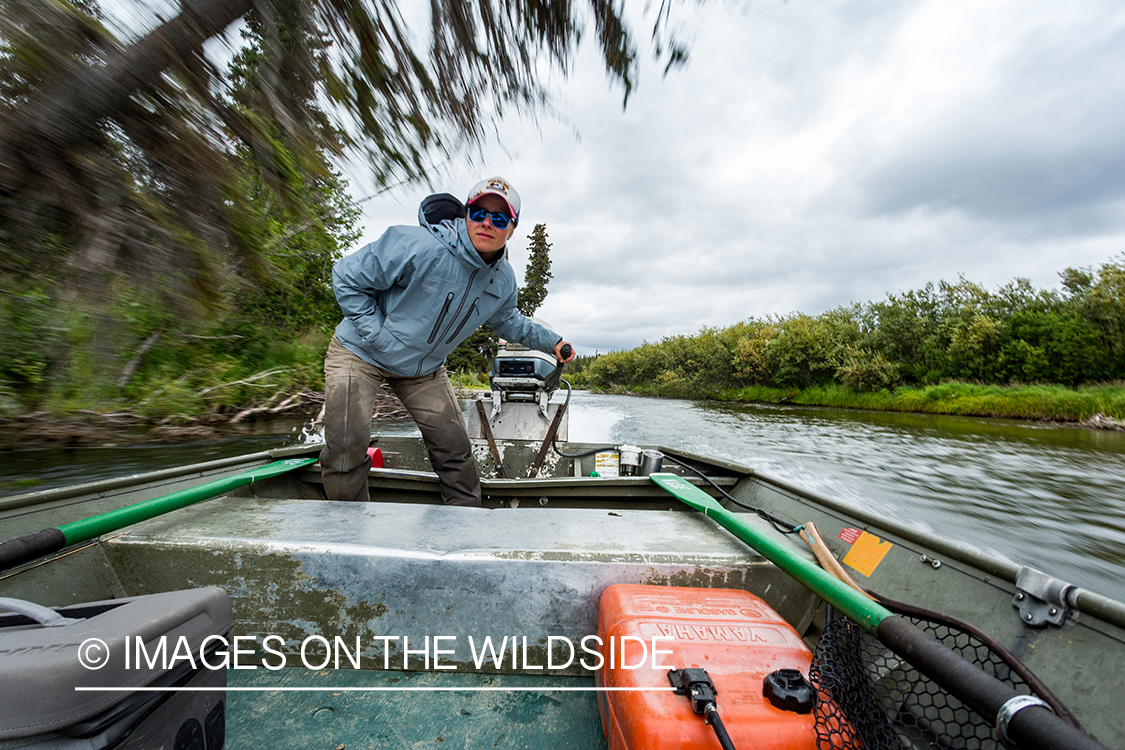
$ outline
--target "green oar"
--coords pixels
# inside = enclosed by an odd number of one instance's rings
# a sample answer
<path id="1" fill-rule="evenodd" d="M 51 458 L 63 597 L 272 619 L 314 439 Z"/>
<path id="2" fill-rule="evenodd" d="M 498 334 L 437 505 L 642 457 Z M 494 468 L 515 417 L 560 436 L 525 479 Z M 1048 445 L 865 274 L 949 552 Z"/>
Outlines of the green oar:
<path id="1" fill-rule="evenodd" d="M 655 483 L 681 501 L 711 518 L 806 587 L 844 613 L 891 650 L 995 725 L 998 714 L 1019 704 L 1008 702 L 1021 697 L 1013 688 L 981 670 L 905 619 L 894 614 L 796 553 L 786 545 L 745 521 L 746 515 L 729 511 L 708 494 L 676 474 L 658 473 L 649 476 Z M 1006 733 L 1018 748 L 1043 748 L 1051 750 L 1108 750 L 1103 745 L 1054 714 L 1044 705 L 1030 705 L 1011 714 Z"/>
<path id="2" fill-rule="evenodd" d="M 884 619 L 894 615 L 890 611 L 840 581 L 828 572 L 797 554 L 792 548 L 746 522 L 746 515 L 733 513 L 720 505 L 714 498 L 676 474 L 658 473 L 649 475 L 660 487 L 691 507 L 713 518 L 743 541 L 822 598 L 844 613 L 874 636 L 879 624 Z"/>
<path id="3" fill-rule="evenodd" d="M 294 458 L 273 462 L 243 473 L 220 479 L 53 528 L 44 529 L 0 544 L 0 572 L 101 535 L 225 493 L 258 480 L 276 476 L 314 463 L 317 458 Z"/>

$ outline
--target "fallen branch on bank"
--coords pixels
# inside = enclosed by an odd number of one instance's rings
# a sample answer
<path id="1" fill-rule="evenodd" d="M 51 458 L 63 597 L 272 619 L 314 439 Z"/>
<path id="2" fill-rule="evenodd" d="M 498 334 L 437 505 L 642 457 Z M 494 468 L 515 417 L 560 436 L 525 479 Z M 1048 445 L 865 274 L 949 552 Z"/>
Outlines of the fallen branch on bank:
<path id="1" fill-rule="evenodd" d="M 129 384 L 141 363 L 147 354 L 163 335 L 163 331 L 159 330 L 154 332 L 150 335 L 141 343 L 130 362 L 124 367 L 116 382 L 116 386 L 119 393 Z"/>
<path id="2" fill-rule="evenodd" d="M 250 376 L 244 379 L 238 380 L 223 384 L 202 389 L 197 394 L 201 396 L 220 389 L 237 385 L 246 385 L 254 387 L 275 387 L 276 384 L 256 382 L 266 378 L 281 374 L 290 371 L 291 368 L 279 368 L 271 370 L 263 371 Z"/>
<path id="3" fill-rule="evenodd" d="M 298 393 L 290 396 L 276 406 L 270 405 L 249 408 L 241 411 L 234 415 L 229 422 L 231 424 L 237 424 L 252 415 L 261 414 L 277 414 L 295 408 L 302 406 L 302 394 Z"/>
<path id="4" fill-rule="evenodd" d="M 1116 431 L 1125 431 L 1125 421 L 1120 420 L 1105 416 L 1100 413 L 1078 423 L 1082 426 L 1095 428 L 1096 429 Z"/>

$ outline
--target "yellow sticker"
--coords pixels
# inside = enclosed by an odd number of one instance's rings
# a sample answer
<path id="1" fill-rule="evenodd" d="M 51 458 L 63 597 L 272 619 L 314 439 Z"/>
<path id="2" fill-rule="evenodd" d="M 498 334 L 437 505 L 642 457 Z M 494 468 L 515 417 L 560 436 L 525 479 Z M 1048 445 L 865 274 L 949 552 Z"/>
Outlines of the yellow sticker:
<path id="1" fill-rule="evenodd" d="M 843 563 L 865 576 L 869 577 L 893 546 L 892 542 L 887 542 L 874 535 L 863 531 L 854 543 L 851 550 L 843 559 Z"/>

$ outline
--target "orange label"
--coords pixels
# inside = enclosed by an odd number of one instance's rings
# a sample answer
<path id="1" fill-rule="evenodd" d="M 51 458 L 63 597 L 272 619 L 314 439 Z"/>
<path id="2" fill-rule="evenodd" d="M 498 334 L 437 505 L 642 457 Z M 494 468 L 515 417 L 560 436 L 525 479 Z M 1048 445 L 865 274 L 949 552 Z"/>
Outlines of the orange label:
<path id="1" fill-rule="evenodd" d="M 865 576 L 870 576 L 889 551 L 893 546 L 892 542 L 887 542 L 874 535 L 867 532 L 862 532 L 854 543 L 851 550 L 843 559 L 843 563 Z"/>

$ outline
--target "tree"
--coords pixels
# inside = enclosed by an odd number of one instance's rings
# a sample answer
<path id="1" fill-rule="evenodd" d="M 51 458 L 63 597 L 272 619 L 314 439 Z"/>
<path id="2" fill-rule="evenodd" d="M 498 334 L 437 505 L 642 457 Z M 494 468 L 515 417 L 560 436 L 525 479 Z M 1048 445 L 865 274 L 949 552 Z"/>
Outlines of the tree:
<path id="1" fill-rule="evenodd" d="M 517 307 L 522 314 L 529 317 L 534 315 L 547 296 L 547 285 L 552 277 L 550 254 L 551 244 L 547 242 L 546 224 L 536 224 L 530 238 L 529 258 L 525 271 L 524 286 L 519 289 Z"/>
<path id="2" fill-rule="evenodd" d="M 239 149 L 251 155 L 266 181 L 298 209 L 294 187 L 319 169 L 316 150 L 364 155 L 378 183 L 421 176 L 432 151 L 450 152 L 482 141 L 492 119 L 510 111 L 539 111 L 549 103 L 544 66 L 567 71 L 582 28 L 582 5 L 534 0 L 434 1 L 428 29 L 412 28 L 394 0 L 184 0 L 180 14 L 131 44 L 116 39 L 96 17 L 77 5 L 39 0 L 0 0 L 0 81 L 4 86 L 4 110 L 0 125 L 0 225 L 9 229 L 0 239 L 0 270 L 25 278 L 46 268 L 76 268 L 89 277 L 120 271 L 154 277 L 175 268 L 189 285 L 183 299 L 196 300 L 218 288 L 224 266 L 258 264 L 254 248 L 237 235 L 237 208 L 225 192 Z M 268 57 L 252 90 L 255 106 L 246 108 L 229 95 L 232 80 L 205 57 L 201 44 L 253 9 L 258 14 Z M 636 52 L 617 5 L 607 0 L 588 0 L 606 71 L 629 95 L 636 72 Z M 657 53 L 672 65 L 684 60 L 684 48 L 663 42 L 669 14 L 662 7 L 653 30 Z M 310 86 L 330 105 L 335 127 L 328 131 L 302 107 Z M 40 227 L 63 241 L 38 243 L 32 256 L 15 250 L 22 234 Z M 121 161 L 139 163 L 146 190 L 135 192 Z"/>
<path id="3" fill-rule="evenodd" d="M 248 374 L 265 369 L 298 340 L 320 349 L 339 313 L 330 285 L 330 268 L 356 236 L 357 211 L 347 193 L 347 185 L 331 168 L 325 151 L 318 146 L 307 151 L 308 169 L 296 174 L 288 187 L 292 200 L 275 190 L 246 146 L 228 135 L 230 168 L 211 173 L 203 163 L 197 177 L 222 197 L 227 234 L 194 232 L 171 208 L 183 205 L 187 190 L 168 175 L 167 162 L 191 158 L 190 133 L 181 140 L 189 146 L 145 153 L 130 147 L 123 133 L 110 133 L 101 148 L 88 151 L 86 164 L 101 162 L 104 175 L 99 191 L 122 196 L 121 210 L 131 218 L 119 234 L 118 261 L 84 274 L 68 272 L 65 265 L 33 264 L 35 283 L 19 284 L 18 273 L 0 273 L 0 289 L 7 301 L 0 314 L 20 335 L 0 346 L 0 384 L 10 382 L 26 408 L 95 408 L 128 392 L 138 396 L 152 379 L 176 381 L 187 375 L 205 381 L 225 369 L 245 367 Z M 267 119 L 255 94 L 271 57 L 270 45 L 324 47 L 301 29 L 288 30 L 277 39 L 267 39 L 257 15 L 250 13 L 243 30 L 244 46 L 230 64 L 230 108 L 263 121 L 262 133 L 279 155 L 290 158 L 281 143 L 280 128 Z M 45 222 L 41 229 L 4 227 L 16 249 L 59 247 L 58 260 L 83 260 L 83 253 L 65 253 L 68 234 L 55 235 L 62 223 Z M 329 142 L 336 136 L 317 104 L 315 85 L 292 86 L 304 99 L 302 109 L 308 122 L 319 131 L 317 143 Z M 194 244 L 199 254 L 210 259 L 221 284 L 202 289 L 189 283 L 200 276 L 177 268 L 194 257 L 186 248 Z M 0 82 L 6 103 L 18 98 L 20 88 L 35 89 L 29 76 Z M 147 262 L 147 280 L 126 272 L 135 261 Z M 228 247 L 236 242 L 253 251 L 243 262 Z M 12 253 L 25 262 L 37 253 Z M 201 315 L 181 315 L 194 304 Z M 82 47 L 77 40 L 68 54 L 74 57 Z M 102 243 L 102 251 L 112 253 L 112 244 Z"/>
<path id="4" fill-rule="evenodd" d="M 250 322 L 290 332 L 306 330 L 313 326 L 332 327 L 338 322 L 339 310 L 331 286 L 331 268 L 358 236 L 355 226 L 360 213 L 347 193 L 347 183 L 332 169 L 324 150 L 309 152 L 316 170 L 289 187 L 299 206 L 295 207 L 270 186 L 252 155 L 241 149 L 238 154 L 240 164 L 237 191 L 245 222 L 238 230 L 246 235 L 243 241 L 253 246 L 269 274 L 248 276 L 235 269 L 241 289 L 234 302 L 237 314 L 227 318 L 228 327 Z M 317 40 L 308 38 L 307 29 L 288 29 L 276 40 L 267 39 L 257 13 L 249 13 L 242 34 L 246 44 L 231 64 L 232 98 L 249 111 L 261 106 L 255 95 L 261 78 L 270 74 L 267 68 L 270 44 L 316 46 Z M 319 142 L 332 142 L 339 137 L 318 105 L 315 87 L 308 81 L 302 94 L 304 115 L 319 129 Z M 269 131 L 272 138 L 281 137 L 275 125 Z"/>
<path id="5" fill-rule="evenodd" d="M 1073 268 L 1065 271 L 1064 280 L 1073 282 L 1067 288 L 1073 293 L 1072 301 L 1081 315 L 1096 329 L 1103 357 L 1112 376 L 1118 378 L 1125 376 L 1125 254 L 1116 259 L 1101 265 L 1096 274 L 1096 278 L 1090 272 L 1075 272 Z"/>

